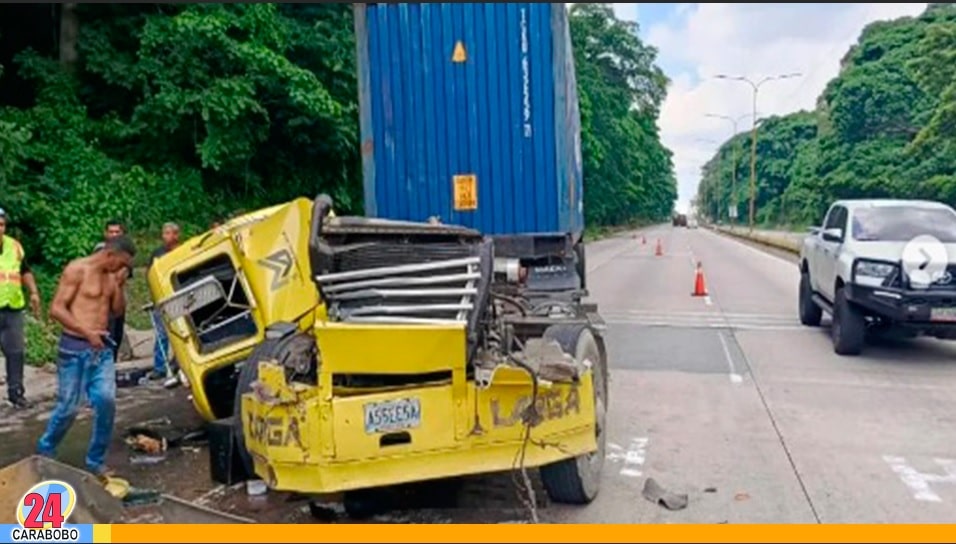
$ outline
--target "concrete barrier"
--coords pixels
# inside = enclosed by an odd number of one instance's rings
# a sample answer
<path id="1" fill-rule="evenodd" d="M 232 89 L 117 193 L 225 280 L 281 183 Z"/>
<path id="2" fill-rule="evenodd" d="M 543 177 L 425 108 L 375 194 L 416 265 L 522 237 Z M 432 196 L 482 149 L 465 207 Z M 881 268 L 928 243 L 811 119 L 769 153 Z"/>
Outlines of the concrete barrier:
<path id="1" fill-rule="evenodd" d="M 751 231 L 746 228 L 737 228 L 722 226 L 711 226 L 710 228 L 716 232 L 728 235 L 733 237 L 758 243 L 776 249 L 799 255 L 803 239 L 806 235 L 802 233 L 787 233 L 769 232 L 757 230 Z"/>

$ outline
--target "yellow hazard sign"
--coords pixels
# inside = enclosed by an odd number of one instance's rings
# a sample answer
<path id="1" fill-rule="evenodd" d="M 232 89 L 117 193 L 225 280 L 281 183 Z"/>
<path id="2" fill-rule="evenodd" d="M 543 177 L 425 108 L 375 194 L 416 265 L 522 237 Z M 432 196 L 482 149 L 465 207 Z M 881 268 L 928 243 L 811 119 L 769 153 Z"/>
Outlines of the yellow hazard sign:
<path id="1" fill-rule="evenodd" d="M 459 40 L 455 44 L 452 57 L 452 62 L 459 63 L 464 63 L 467 59 L 467 54 L 463 42 Z"/>
<path id="2" fill-rule="evenodd" d="M 477 182 L 475 174 L 467 174 L 463 175 L 457 175 L 453 176 L 453 187 L 454 209 L 457 211 L 467 211 L 476 210 L 478 206 L 477 197 Z"/>

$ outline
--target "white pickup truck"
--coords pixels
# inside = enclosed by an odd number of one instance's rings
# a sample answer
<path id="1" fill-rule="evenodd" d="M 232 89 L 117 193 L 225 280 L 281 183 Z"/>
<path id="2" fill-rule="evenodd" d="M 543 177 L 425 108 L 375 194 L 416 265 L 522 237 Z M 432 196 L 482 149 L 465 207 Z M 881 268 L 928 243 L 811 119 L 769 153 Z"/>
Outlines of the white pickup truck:
<path id="1" fill-rule="evenodd" d="M 831 206 L 821 227 L 814 227 L 803 243 L 800 256 L 799 317 L 805 326 L 820 326 L 824 310 L 832 316 L 831 334 L 835 353 L 843 355 L 861 354 L 867 334 L 894 334 L 906 337 L 926 335 L 944 339 L 956 339 L 956 210 L 942 203 L 918 200 L 840 200 Z"/>

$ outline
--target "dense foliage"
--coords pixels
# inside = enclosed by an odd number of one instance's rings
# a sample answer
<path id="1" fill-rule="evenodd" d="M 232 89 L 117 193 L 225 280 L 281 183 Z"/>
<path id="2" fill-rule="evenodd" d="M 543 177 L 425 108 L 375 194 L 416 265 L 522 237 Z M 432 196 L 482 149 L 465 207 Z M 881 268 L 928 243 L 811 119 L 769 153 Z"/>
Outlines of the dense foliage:
<path id="1" fill-rule="evenodd" d="M 756 221 L 768 224 L 806 225 L 819 223 L 830 202 L 837 198 L 881 197 L 930 198 L 956 205 L 956 4 L 930 4 L 923 15 L 867 25 L 857 42 L 843 58 L 841 72 L 827 86 L 818 101 L 816 110 L 767 119 L 758 127 Z M 697 204 L 710 217 L 728 220 L 728 205 L 736 199 L 740 221 L 746 222 L 748 216 L 750 136 L 748 131 L 725 142 L 703 169 Z M 733 146 L 738 146 L 736 194 L 730 191 Z"/>
<path id="2" fill-rule="evenodd" d="M 155 244 L 159 224 L 174 219 L 191 235 L 228 215 L 321 191 L 330 193 L 343 213 L 362 213 L 355 44 L 351 4 L 23 4 L 0 4 L 0 205 L 10 213 L 13 234 L 22 240 L 38 272 L 43 297 L 52 295 L 59 266 L 90 251 L 108 217 L 125 220 L 139 240 Z M 582 142 L 586 192 L 585 212 L 591 227 L 664 219 L 677 195 L 670 154 L 660 143 L 655 122 L 668 83 L 655 63 L 656 51 L 638 40 L 635 25 L 617 20 L 608 4 L 577 4 L 570 14 L 582 115 Z M 32 321 L 28 329 L 28 358 L 35 363 L 51 359 L 56 326 Z M 146 296 L 141 273 L 134 275 L 130 306 L 137 309 Z M 126 322 L 149 327 L 144 312 L 132 311 Z M 152 247 L 143 247 L 140 263 Z"/>
<path id="3" fill-rule="evenodd" d="M 592 225 L 614 225 L 636 220 L 662 220 L 671 213 L 677 194 L 671 152 L 661 144 L 657 123 L 661 104 L 666 95 L 667 78 L 655 63 L 657 51 L 637 38 L 637 24 L 616 19 L 610 4 L 576 3 L 571 10 L 571 27 L 582 116 L 582 140 L 585 180 L 585 209 L 588 223 Z"/>
<path id="4" fill-rule="evenodd" d="M 356 214 L 362 211 L 358 144 L 358 114 L 352 9 L 350 4 L 39 4 L 0 6 L 0 185 L 0 205 L 11 211 L 18 235 L 37 260 L 56 266 L 89 250 L 107 217 L 121 217 L 135 230 L 154 229 L 165 220 L 177 220 L 194 232 L 224 215 L 322 191 L 332 194 L 339 209 Z M 654 63 L 656 52 L 639 41 L 634 25 L 616 20 L 608 4 L 576 5 L 571 16 L 582 108 L 587 215 L 591 224 L 606 225 L 667 216 L 676 194 L 669 152 L 661 146 L 655 125 L 667 81 Z"/>

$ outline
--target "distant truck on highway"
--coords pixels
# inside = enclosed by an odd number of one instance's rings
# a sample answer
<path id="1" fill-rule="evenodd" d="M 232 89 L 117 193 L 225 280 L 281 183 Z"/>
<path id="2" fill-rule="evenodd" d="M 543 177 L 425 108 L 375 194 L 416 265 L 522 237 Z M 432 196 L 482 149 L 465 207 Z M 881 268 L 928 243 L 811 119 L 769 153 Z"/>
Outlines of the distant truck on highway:
<path id="1" fill-rule="evenodd" d="M 672 225 L 674 226 L 687 227 L 687 216 L 684 214 L 675 214 L 672 219 Z"/>
<path id="2" fill-rule="evenodd" d="M 831 336 L 835 352 L 842 355 L 857 355 L 861 353 L 867 336 L 873 334 L 896 335 L 909 338 L 926 335 L 942 339 L 956 339 L 956 263 L 956 241 L 956 210 L 942 203 L 918 200 L 840 200 L 831 206 L 821 227 L 814 227 L 803 242 L 800 255 L 799 317 L 804 326 L 819 326 L 824 310 L 832 316 Z"/>

